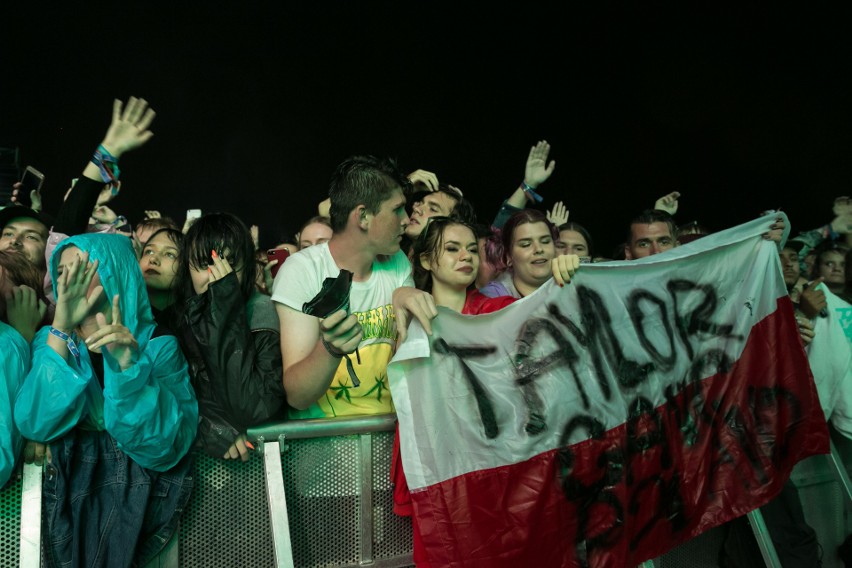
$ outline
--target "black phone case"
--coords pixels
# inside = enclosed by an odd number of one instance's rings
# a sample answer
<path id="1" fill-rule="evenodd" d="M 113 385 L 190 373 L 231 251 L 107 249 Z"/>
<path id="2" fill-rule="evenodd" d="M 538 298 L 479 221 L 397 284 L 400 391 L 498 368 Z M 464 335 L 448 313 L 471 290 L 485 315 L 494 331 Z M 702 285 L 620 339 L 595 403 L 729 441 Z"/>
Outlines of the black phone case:
<path id="1" fill-rule="evenodd" d="M 348 312 L 349 308 L 349 297 L 353 275 L 349 270 L 341 269 L 337 278 L 325 278 L 320 291 L 312 300 L 303 304 L 303 313 L 321 318 L 325 318 L 342 309 Z M 344 355 L 349 375 L 354 387 L 359 387 L 360 383 L 349 355 Z M 360 365 L 360 355 L 356 349 L 356 356 Z"/>
<path id="2" fill-rule="evenodd" d="M 321 318 L 325 318 L 342 309 L 348 312 L 349 306 L 349 296 L 353 275 L 353 273 L 342 268 L 337 278 L 326 278 L 322 285 L 320 292 L 312 299 L 304 304 L 302 309 L 303 313 Z"/>

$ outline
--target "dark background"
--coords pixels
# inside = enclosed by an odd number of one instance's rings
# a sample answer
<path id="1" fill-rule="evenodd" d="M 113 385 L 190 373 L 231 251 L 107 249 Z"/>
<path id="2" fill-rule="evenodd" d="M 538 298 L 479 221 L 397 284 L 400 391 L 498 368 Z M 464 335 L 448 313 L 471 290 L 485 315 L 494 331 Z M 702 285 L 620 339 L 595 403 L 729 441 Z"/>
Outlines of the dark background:
<path id="1" fill-rule="evenodd" d="M 121 159 L 123 189 L 113 208 L 137 222 L 145 209 L 158 209 L 182 222 L 187 208 L 230 211 L 261 227 L 263 245 L 269 245 L 313 214 L 335 165 L 350 154 L 369 153 L 394 156 L 407 172 L 422 167 L 464 190 L 486 222 L 522 179 L 528 148 L 539 139 L 548 139 L 558 168 L 541 191 L 548 205 L 563 199 L 575 220 L 589 227 L 604 255 L 622 239 L 629 217 L 669 191 L 682 191 L 678 222 L 699 220 L 715 231 L 752 218 L 764 209 L 781 207 L 790 215 L 794 232 L 828 223 L 834 196 L 850 194 L 852 145 L 849 14 L 812 8 L 751 5 L 675 8 L 656 3 L 517 3 L 501 8 L 493 4 L 324 2 L 307 5 L 239 3 L 227 7 L 204 3 L 192 11 L 182 3 L 138 5 L 99 3 L 86 8 L 3 7 L 0 95 L 0 146 L 20 146 L 23 162 L 44 171 L 46 208 L 55 211 L 71 178 L 77 176 L 108 126 L 113 97 L 145 96 L 158 113 L 151 143 Z"/>

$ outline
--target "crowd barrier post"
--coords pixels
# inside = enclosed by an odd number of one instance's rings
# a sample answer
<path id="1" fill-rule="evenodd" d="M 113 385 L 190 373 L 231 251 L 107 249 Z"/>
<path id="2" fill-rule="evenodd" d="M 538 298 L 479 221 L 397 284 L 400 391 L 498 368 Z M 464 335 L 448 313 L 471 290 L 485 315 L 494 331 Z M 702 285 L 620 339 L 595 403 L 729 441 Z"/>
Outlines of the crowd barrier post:
<path id="1" fill-rule="evenodd" d="M 294 568 L 292 544 L 290 537 L 285 488 L 283 478 L 281 460 L 281 451 L 284 435 L 275 440 L 267 442 L 262 435 L 256 441 L 261 445 L 263 452 L 265 478 L 276 565 L 279 568 Z"/>
<path id="2" fill-rule="evenodd" d="M 852 504 L 852 484 L 842 459 L 838 450 L 833 441 L 831 441 L 831 451 L 826 457 L 828 461 L 843 489 L 848 501 Z"/>
<path id="3" fill-rule="evenodd" d="M 42 493 L 43 465 L 23 464 L 23 480 L 21 498 L 20 547 L 20 568 L 38 568 L 41 562 Z"/>
<path id="4" fill-rule="evenodd" d="M 767 568 L 782 568 L 781 564 L 770 535 L 765 523 L 759 507 L 748 513 L 747 516 L 754 535 L 764 561 Z"/>

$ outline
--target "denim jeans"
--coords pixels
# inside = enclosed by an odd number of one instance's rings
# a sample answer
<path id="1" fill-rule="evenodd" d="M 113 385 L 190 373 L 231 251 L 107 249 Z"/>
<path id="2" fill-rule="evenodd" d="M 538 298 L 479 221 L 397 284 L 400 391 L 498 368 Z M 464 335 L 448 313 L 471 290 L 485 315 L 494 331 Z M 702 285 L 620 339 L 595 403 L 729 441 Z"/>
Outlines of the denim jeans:
<path id="1" fill-rule="evenodd" d="M 126 567 L 144 564 L 160 552 L 176 530 L 180 515 L 189 500 L 194 481 L 192 455 L 188 454 L 171 470 L 161 473 L 143 468 L 121 451 L 116 442 L 107 432 L 90 431 L 77 428 L 59 440 L 51 443 L 52 460 L 46 468 L 43 489 L 47 533 L 44 539 L 48 563 L 52 566 L 71 567 Z"/>

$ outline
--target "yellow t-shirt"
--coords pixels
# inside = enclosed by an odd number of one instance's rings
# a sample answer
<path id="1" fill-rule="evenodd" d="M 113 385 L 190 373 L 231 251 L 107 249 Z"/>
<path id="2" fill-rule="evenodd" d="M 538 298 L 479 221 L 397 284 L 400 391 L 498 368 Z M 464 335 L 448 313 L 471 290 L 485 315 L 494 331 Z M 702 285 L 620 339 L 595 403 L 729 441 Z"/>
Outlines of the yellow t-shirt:
<path id="1" fill-rule="evenodd" d="M 413 286 L 410 263 L 404 253 L 400 251 L 391 257 L 383 257 L 374 261 L 370 278 L 364 282 L 353 282 L 350 292 L 350 313 L 356 314 L 363 329 L 363 337 L 356 354 L 351 354 L 350 359 L 360 383 L 360 387 L 354 387 L 347 368 L 346 358 L 342 359 L 328 390 L 317 402 L 318 406 L 304 411 L 290 411 L 291 418 L 304 418 L 385 414 L 395 412 L 389 389 L 386 368 L 393 355 L 396 339 L 396 323 L 391 302 L 393 291 L 402 286 Z M 326 243 L 305 249 L 289 257 L 280 270 L 273 286 L 272 299 L 298 311 L 319 292 L 325 279 L 337 277 L 339 272 Z"/>

